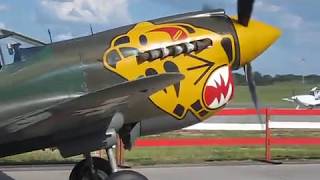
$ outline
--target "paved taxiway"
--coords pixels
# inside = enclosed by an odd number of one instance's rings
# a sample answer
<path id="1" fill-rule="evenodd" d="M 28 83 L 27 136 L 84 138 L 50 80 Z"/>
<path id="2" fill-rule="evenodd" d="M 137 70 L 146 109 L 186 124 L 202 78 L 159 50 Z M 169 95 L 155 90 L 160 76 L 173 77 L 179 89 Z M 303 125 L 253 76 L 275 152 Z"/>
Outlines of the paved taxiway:
<path id="1" fill-rule="evenodd" d="M 159 167 L 137 168 L 136 170 L 146 175 L 151 180 L 162 180 L 166 179 L 171 180 L 208 180 L 220 179 L 234 180 L 232 179 L 241 180 L 319 180 L 320 170 L 320 164 L 285 164 L 279 165 L 257 164 L 227 165 L 198 166 L 170 167 Z M 58 166 L 27 166 L 23 167 L 19 166 L 11 167 L 0 167 L 0 180 L 51 180 L 67 180 L 72 166 L 56 165 Z"/>

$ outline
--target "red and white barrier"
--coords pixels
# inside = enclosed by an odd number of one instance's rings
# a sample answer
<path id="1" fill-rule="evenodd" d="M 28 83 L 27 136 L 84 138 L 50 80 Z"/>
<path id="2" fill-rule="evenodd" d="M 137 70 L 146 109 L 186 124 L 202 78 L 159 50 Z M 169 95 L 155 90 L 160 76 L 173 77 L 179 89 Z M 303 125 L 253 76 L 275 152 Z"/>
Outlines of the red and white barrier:
<path id="1" fill-rule="evenodd" d="M 269 128 L 276 129 L 320 129 L 320 109 L 310 110 L 280 109 L 261 109 L 260 114 L 265 116 L 269 116 Z M 253 130 L 266 130 L 265 124 L 251 123 L 208 123 L 204 122 L 185 128 L 185 130 L 242 130 L 246 131 Z M 234 118 L 234 116 L 256 116 L 257 114 L 256 109 L 225 109 L 221 111 L 215 116 L 232 116 L 229 118 Z M 301 116 L 301 122 L 276 122 L 272 121 L 272 116 L 286 116 L 287 118 Z M 319 122 L 313 122 L 303 121 L 303 116 L 319 116 Z"/>

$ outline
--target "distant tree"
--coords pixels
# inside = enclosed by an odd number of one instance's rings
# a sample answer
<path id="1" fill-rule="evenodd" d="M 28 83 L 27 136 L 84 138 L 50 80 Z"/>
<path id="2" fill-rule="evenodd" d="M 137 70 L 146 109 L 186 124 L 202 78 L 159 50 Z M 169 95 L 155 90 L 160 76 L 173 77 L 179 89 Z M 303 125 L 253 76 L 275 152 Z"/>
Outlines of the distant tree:
<path id="1" fill-rule="evenodd" d="M 288 81 L 299 80 L 301 79 L 301 75 L 286 74 L 284 75 L 277 75 L 274 77 L 274 81 L 281 82 Z"/>
<path id="2" fill-rule="evenodd" d="M 244 86 L 242 85 L 247 85 L 246 79 L 244 75 L 239 73 L 234 73 L 233 76 L 235 85 L 239 85 Z"/>
<path id="3" fill-rule="evenodd" d="M 268 85 L 272 85 L 273 83 L 273 81 L 272 76 L 268 75 L 262 75 L 261 73 L 257 72 L 254 73 L 254 77 L 256 84 L 256 85 L 263 86 Z"/>
<path id="4" fill-rule="evenodd" d="M 320 76 L 319 75 L 311 74 L 313 75 L 309 75 L 305 76 L 305 79 L 306 83 L 311 84 L 320 84 Z"/>
<path id="5" fill-rule="evenodd" d="M 263 84 L 261 85 L 272 85 L 274 82 L 273 77 L 270 75 L 263 75 L 262 80 L 263 78 Z"/>
<path id="6" fill-rule="evenodd" d="M 298 80 L 301 81 L 301 75 L 288 74 L 280 75 L 275 75 L 274 77 L 270 75 L 262 75 L 262 74 L 258 72 L 254 72 L 254 77 L 256 84 L 256 85 L 260 86 L 271 85 L 275 83 L 276 82 L 281 82 L 294 81 Z M 244 74 L 236 73 L 233 74 L 235 85 L 247 85 L 246 78 Z M 305 82 L 309 84 L 320 84 L 320 75 L 312 74 L 313 75 L 308 75 L 303 78 L 305 78 Z"/>

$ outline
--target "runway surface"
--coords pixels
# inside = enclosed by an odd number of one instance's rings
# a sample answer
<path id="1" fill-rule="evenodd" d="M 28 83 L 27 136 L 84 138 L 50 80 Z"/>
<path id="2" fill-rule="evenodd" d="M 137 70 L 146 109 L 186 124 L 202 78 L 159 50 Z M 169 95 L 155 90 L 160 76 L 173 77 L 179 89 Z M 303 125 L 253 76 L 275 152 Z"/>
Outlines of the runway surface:
<path id="1" fill-rule="evenodd" d="M 200 166 L 169 167 L 156 167 L 140 168 L 134 169 L 146 175 L 151 180 L 162 180 L 166 179 L 171 180 L 212 180 L 216 179 L 219 180 L 223 179 L 230 180 L 236 179 L 237 180 L 319 180 L 319 174 L 320 164 L 284 164 L 280 165 L 258 164 L 227 165 Z M 67 180 L 72 166 L 58 165 L 56 166 L 27 166 L 23 167 L 19 166 L 13 167 L 0 167 L 0 180 L 50 180 Z"/>

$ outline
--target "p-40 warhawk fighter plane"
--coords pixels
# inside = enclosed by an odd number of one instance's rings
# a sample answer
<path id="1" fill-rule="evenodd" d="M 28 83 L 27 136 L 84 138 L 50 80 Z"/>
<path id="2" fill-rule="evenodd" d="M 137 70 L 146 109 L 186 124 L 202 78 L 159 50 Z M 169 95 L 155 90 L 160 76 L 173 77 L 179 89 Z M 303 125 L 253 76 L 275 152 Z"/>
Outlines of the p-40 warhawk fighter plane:
<path id="1" fill-rule="evenodd" d="M 137 137 L 179 129 L 201 122 L 223 108 L 233 96 L 234 90 L 232 71 L 245 67 L 249 87 L 254 102 L 257 108 L 257 101 L 250 62 L 273 44 L 280 35 L 280 31 L 276 28 L 255 20 L 249 21 L 253 4 L 252 0 L 238 1 L 238 17 L 232 18 L 226 15 L 223 10 L 211 10 L 187 13 L 134 24 L 75 39 L 48 44 L 33 39 L 14 32 L 4 30 L 0 31 L 0 38 L 11 37 L 31 43 L 34 47 L 22 48 L 21 44 L 14 43 L 8 46 L 9 56 L 1 55 L 3 63 L 0 73 L 0 156 L 2 157 L 44 148 L 57 147 L 63 157 L 68 157 L 83 154 L 86 158 L 77 164 L 71 172 L 70 180 L 93 179 L 137 179 L 147 179 L 142 175 L 132 171 L 118 171 L 113 156 L 112 148 L 116 143 L 116 134 L 122 139 L 126 149 L 130 149 Z M 102 148 L 106 149 L 109 160 L 89 156 L 91 152 Z M 12 61 L 7 61 L 5 57 L 12 57 Z"/>
<path id="2" fill-rule="evenodd" d="M 317 88 L 319 87 L 315 87 L 310 90 L 309 94 L 297 95 L 295 95 L 291 97 L 287 98 L 283 98 L 282 100 L 292 102 L 297 104 L 296 109 L 298 109 L 302 106 L 303 107 L 305 107 L 309 109 L 312 109 L 316 107 L 320 107 L 320 89 Z"/>

